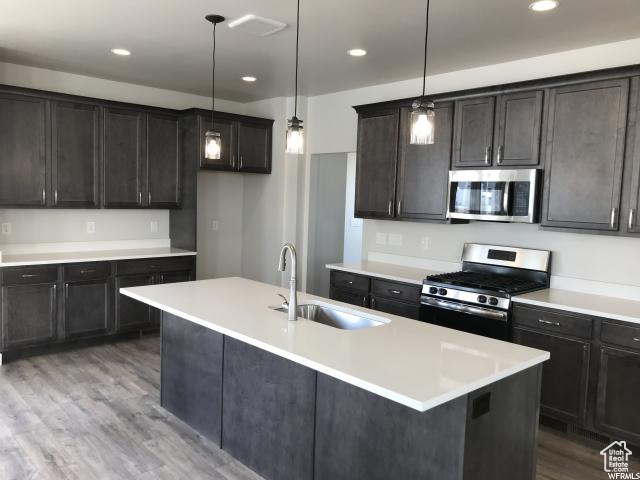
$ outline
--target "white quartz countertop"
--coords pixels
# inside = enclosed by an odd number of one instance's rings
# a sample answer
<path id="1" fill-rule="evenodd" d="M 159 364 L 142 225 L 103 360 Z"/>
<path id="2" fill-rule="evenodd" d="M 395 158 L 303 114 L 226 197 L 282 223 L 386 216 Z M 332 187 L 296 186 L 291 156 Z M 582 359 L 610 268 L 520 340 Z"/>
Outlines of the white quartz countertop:
<path id="1" fill-rule="evenodd" d="M 601 317 L 640 324 L 640 301 L 631 300 L 572 291 L 550 288 L 520 295 L 513 297 L 513 302 L 562 310 L 576 313 Z"/>
<path id="2" fill-rule="evenodd" d="M 303 319 L 289 323 L 286 314 L 269 309 L 268 305 L 279 305 L 278 293 L 288 296 L 287 289 L 236 277 L 190 282 L 120 289 L 121 293 L 175 315 L 280 356 L 417 410 L 424 411 L 543 362 L 550 357 L 546 352 L 345 304 L 301 293 L 298 299 L 299 303 L 323 303 L 333 305 L 340 310 L 357 313 L 362 312 L 389 323 L 361 330 L 342 330 Z"/>
<path id="3" fill-rule="evenodd" d="M 351 262 L 327 264 L 326 268 L 334 270 L 339 270 L 357 274 L 365 275 L 401 282 L 421 285 L 426 276 L 439 273 L 441 272 L 403 266 L 388 263 L 364 261 Z"/>
<path id="4" fill-rule="evenodd" d="M 103 261 L 164 257 L 196 255 L 196 252 L 169 247 L 158 248 L 120 249 L 114 250 L 42 253 L 8 254 L 3 255 L 0 263 L 0 267 L 7 267 L 50 264 Z"/>

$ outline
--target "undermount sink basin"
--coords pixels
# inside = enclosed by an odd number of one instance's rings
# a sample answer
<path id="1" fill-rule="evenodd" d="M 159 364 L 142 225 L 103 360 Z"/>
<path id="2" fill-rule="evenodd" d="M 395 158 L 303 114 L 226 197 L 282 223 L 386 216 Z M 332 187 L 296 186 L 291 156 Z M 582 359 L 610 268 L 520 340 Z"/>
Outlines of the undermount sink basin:
<path id="1" fill-rule="evenodd" d="M 345 312 L 328 306 L 316 304 L 304 304 L 297 307 L 299 317 L 336 328 L 348 330 L 354 330 L 379 326 L 388 322 L 353 313 Z M 286 307 L 272 308 L 280 312 L 287 313 L 288 309 Z"/>

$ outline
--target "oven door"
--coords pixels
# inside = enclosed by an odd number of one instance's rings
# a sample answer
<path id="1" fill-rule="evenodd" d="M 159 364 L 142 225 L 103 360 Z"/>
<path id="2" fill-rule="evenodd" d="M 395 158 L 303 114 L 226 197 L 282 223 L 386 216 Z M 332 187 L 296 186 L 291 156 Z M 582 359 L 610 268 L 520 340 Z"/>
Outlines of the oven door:
<path id="1" fill-rule="evenodd" d="M 421 299 L 420 320 L 424 322 L 476 334 L 501 340 L 510 341 L 512 337 L 508 311 L 492 309 L 432 297 L 424 296 Z"/>
<path id="2" fill-rule="evenodd" d="M 447 218 L 493 221 L 533 223 L 536 219 L 537 210 L 536 205 L 539 173 L 538 169 L 518 170 L 487 170 L 458 170 L 449 172 L 449 192 L 447 214 Z"/>

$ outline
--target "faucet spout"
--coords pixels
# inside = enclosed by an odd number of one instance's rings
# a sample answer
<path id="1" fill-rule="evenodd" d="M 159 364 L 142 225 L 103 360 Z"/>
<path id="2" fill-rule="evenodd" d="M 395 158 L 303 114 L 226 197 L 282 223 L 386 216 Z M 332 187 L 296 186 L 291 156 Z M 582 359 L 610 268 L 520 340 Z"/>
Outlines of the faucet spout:
<path id="1" fill-rule="evenodd" d="M 280 254 L 278 266 L 278 271 L 283 272 L 286 268 L 286 252 L 289 251 L 291 258 L 290 293 L 289 298 L 288 317 L 289 321 L 297 321 L 297 281 L 296 277 L 297 269 L 297 254 L 294 246 L 290 243 L 286 243 L 282 248 Z"/>

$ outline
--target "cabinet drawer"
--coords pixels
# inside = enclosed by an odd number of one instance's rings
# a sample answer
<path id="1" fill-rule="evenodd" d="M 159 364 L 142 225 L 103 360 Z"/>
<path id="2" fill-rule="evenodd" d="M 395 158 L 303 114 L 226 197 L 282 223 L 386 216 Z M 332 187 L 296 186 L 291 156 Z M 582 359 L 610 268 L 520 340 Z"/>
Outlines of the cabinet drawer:
<path id="1" fill-rule="evenodd" d="M 183 256 L 185 257 L 167 258 L 158 258 L 139 260 L 130 260 L 118 262 L 116 268 L 117 275 L 141 274 L 150 273 L 189 270 L 193 268 L 193 256 Z"/>
<path id="2" fill-rule="evenodd" d="M 629 326 L 604 322 L 603 321 L 601 329 L 601 342 L 626 347 L 640 351 L 640 327 Z"/>
<path id="3" fill-rule="evenodd" d="M 63 277 L 65 282 L 73 282 L 106 278 L 110 276 L 111 270 L 109 262 L 100 262 L 98 263 L 87 263 L 68 265 L 63 266 Z"/>
<path id="4" fill-rule="evenodd" d="M 591 339 L 592 325 L 592 320 L 589 318 L 557 312 L 537 309 L 519 306 L 514 307 L 514 325 L 563 334 L 587 339 Z"/>
<path id="5" fill-rule="evenodd" d="M 368 308 L 369 306 L 369 295 L 366 293 L 360 293 L 348 290 L 331 287 L 330 292 L 330 299 L 338 301 Z"/>
<path id="6" fill-rule="evenodd" d="M 331 285 L 340 288 L 347 288 L 352 290 L 356 290 L 368 293 L 370 284 L 370 279 L 367 277 L 346 272 L 332 270 L 331 275 Z"/>
<path id="7" fill-rule="evenodd" d="M 57 282 L 57 266 L 52 265 L 50 266 L 39 266 L 29 267 L 11 268 L 3 270 L 3 285 L 9 285 L 34 284 Z"/>
<path id="8" fill-rule="evenodd" d="M 419 306 L 419 301 L 421 290 L 420 286 L 375 279 L 372 279 L 372 293 L 378 297 L 383 297 L 391 299 L 412 302 Z"/>
<path id="9" fill-rule="evenodd" d="M 371 308 L 382 312 L 418 320 L 420 313 L 420 305 L 418 302 L 412 303 L 401 302 L 378 297 L 371 296 Z"/>

